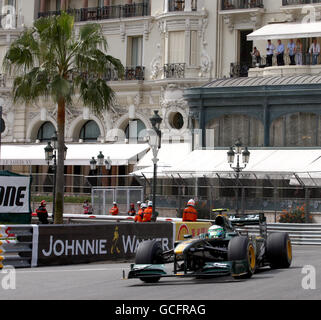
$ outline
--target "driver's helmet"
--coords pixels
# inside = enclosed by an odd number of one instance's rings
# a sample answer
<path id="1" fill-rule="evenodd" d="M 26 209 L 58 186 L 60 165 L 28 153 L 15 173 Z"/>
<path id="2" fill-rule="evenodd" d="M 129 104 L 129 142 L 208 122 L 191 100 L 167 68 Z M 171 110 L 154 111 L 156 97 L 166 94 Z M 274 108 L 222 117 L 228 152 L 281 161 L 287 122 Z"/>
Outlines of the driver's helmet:
<path id="1" fill-rule="evenodd" d="M 225 236 L 225 231 L 223 227 L 216 225 L 212 225 L 208 230 L 209 238 L 211 239 L 215 239 L 224 238 Z"/>

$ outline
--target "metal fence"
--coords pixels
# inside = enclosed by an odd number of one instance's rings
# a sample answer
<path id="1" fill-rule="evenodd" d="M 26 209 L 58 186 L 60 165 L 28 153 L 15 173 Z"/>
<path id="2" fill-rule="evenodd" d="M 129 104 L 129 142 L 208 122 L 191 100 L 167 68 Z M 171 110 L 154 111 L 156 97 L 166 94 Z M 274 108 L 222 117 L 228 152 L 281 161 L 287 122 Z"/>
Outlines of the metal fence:
<path id="1" fill-rule="evenodd" d="M 321 224 L 283 224 L 279 223 L 277 224 L 267 224 L 267 230 L 268 234 L 278 232 L 287 232 L 291 240 L 292 244 L 297 245 L 321 245 Z M 246 226 L 237 230 L 243 233 L 259 235 L 259 226 Z"/>
<path id="2" fill-rule="evenodd" d="M 144 189 L 141 187 L 121 187 L 107 188 L 102 187 L 98 188 L 92 188 L 92 206 L 94 215 L 105 215 L 109 214 L 109 209 L 113 206 L 113 202 L 117 202 L 120 214 L 125 214 L 129 211 L 130 203 L 134 203 L 136 208 L 137 201 L 144 201 Z"/>

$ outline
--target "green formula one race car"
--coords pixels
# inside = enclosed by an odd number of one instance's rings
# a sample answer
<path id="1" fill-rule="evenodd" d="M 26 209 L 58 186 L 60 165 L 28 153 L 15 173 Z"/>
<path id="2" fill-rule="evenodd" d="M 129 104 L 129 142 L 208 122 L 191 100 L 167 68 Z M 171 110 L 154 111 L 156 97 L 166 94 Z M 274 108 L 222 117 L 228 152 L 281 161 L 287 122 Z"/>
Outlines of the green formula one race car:
<path id="1" fill-rule="evenodd" d="M 144 241 L 138 247 L 135 259 L 135 264 L 132 264 L 128 275 L 128 279 L 137 278 L 147 283 L 153 283 L 164 277 L 191 277 L 200 278 L 222 276 L 226 276 L 230 275 L 237 279 L 244 279 L 249 278 L 254 274 L 257 269 L 268 266 L 272 268 L 289 268 L 292 260 L 292 248 L 290 239 L 287 233 L 272 233 L 267 235 L 266 219 L 264 214 L 252 215 L 242 215 L 226 217 L 220 214 L 216 218 L 214 223 L 209 229 L 207 233 L 194 238 L 185 235 L 186 240 L 175 243 L 174 249 L 167 251 L 163 251 L 160 243 L 153 240 Z M 259 225 L 259 235 L 242 235 L 245 233 L 238 230 L 250 225 Z M 174 267 L 173 273 L 167 274 L 164 264 L 173 263 Z"/>

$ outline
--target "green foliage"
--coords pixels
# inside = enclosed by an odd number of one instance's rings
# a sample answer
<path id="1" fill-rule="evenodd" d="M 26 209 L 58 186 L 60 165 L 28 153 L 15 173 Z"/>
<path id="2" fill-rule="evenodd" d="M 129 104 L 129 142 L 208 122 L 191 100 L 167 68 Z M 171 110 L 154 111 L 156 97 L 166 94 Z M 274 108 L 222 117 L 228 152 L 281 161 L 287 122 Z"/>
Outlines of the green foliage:
<path id="1" fill-rule="evenodd" d="M 308 215 L 308 221 L 306 221 L 305 206 L 305 205 L 301 206 L 302 207 L 297 206 L 296 208 L 292 208 L 289 210 L 283 210 L 281 216 L 280 214 L 279 222 L 282 223 L 312 223 L 313 221 L 313 219 L 311 215 Z"/>
<path id="2" fill-rule="evenodd" d="M 114 58 L 106 53 L 108 46 L 99 24 L 87 24 L 81 27 L 77 36 L 74 30 L 74 18 L 66 13 L 59 15 L 36 20 L 33 27 L 24 31 L 10 46 L 5 56 L 3 64 L 6 72 L 15 76 L 13 87 L 14 102 L 32 103 L 42 98 L 50 99 L 56 103 L 62 100 L 68 104 L 72 104 L 74 95 L 78 91 L 85 106 L 91 107 L 94 113 L 98 113 L 109 108 L 114 103 L 114 93 L 104 79 L 110 68 L 115 68 L 121 78 L 124 68 L 119 59 Z"/>
<path id="3" fill-rule="evenodd" d="M 90 195 L 88 196 L 65 196 L 64 198 L 64 202 L 67 203 L 71 203 L 80 204 L 87 200 L 91 201 L 91 197 Z M 31 201 L 34 202 L 39 202 L 39 203 L 43 200 L 44 200 L 49 203 L 53 201 L 53 197 L 51 196 L 32 196 Z"/>

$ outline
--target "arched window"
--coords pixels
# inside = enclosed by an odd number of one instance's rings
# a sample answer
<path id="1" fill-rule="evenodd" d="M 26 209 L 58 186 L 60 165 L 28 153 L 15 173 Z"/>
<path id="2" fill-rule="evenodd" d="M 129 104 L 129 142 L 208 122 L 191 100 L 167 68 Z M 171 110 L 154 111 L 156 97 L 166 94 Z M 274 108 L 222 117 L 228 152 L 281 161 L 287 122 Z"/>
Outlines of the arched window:
<path id="1" fill-rule="evenodd" d="M 270 143 L 272 147 L 313 147 L 320 146 L 321 138 L 321 117 L 318 115 L 310 113 L 306 113 L 300 112 L 301 113 L 288 114 L 281 117 L 273 121 L 270 130 Z"/>
<path id="2" fill-rule="evenodd" d="M 79 138 L 83 140 L 85 142 L 96 142 L 99 136 L 101 135 L 100 130 L 96 122 L 92 120 L 91 120 L 87 122 L 86 122 L 84 126 L 82 128 L 80 132 L 80 136 Z"/>
<path id="3" fill-rule="evenodd" d="M 219 118 L 215 118 L 207 124 L 206 129 L 210 129 L 206 133 L 206 137 L 209 141 L 213 141 L 215 147 L 228 147 L 234 145 L 235 141 L 240 138 L 243 144 L 252 147 L 259 147 L 263 146 L 264 142 L 264 127 L 261 121 L 253 117 L 244 115 L 234 114 L 227 114 Z"/>
<path id="4" fill-rule="evenodd" d="M 52 123 L 50 122 L 44 122 L 38 131 L 37 137 L 37 141 L 38 140 L 41 142 L 45 142 L 50 141 L 56 130 Z"/>
<path id="5" fill-rule="evenodd" d="M 126 138 L 127 139 L 136 139 L 139 137 L 139 133 L 147 127 L 145 125 L 141 120 L 137 119 L 132 121 L 128 124 L 125 130 Z"/>

